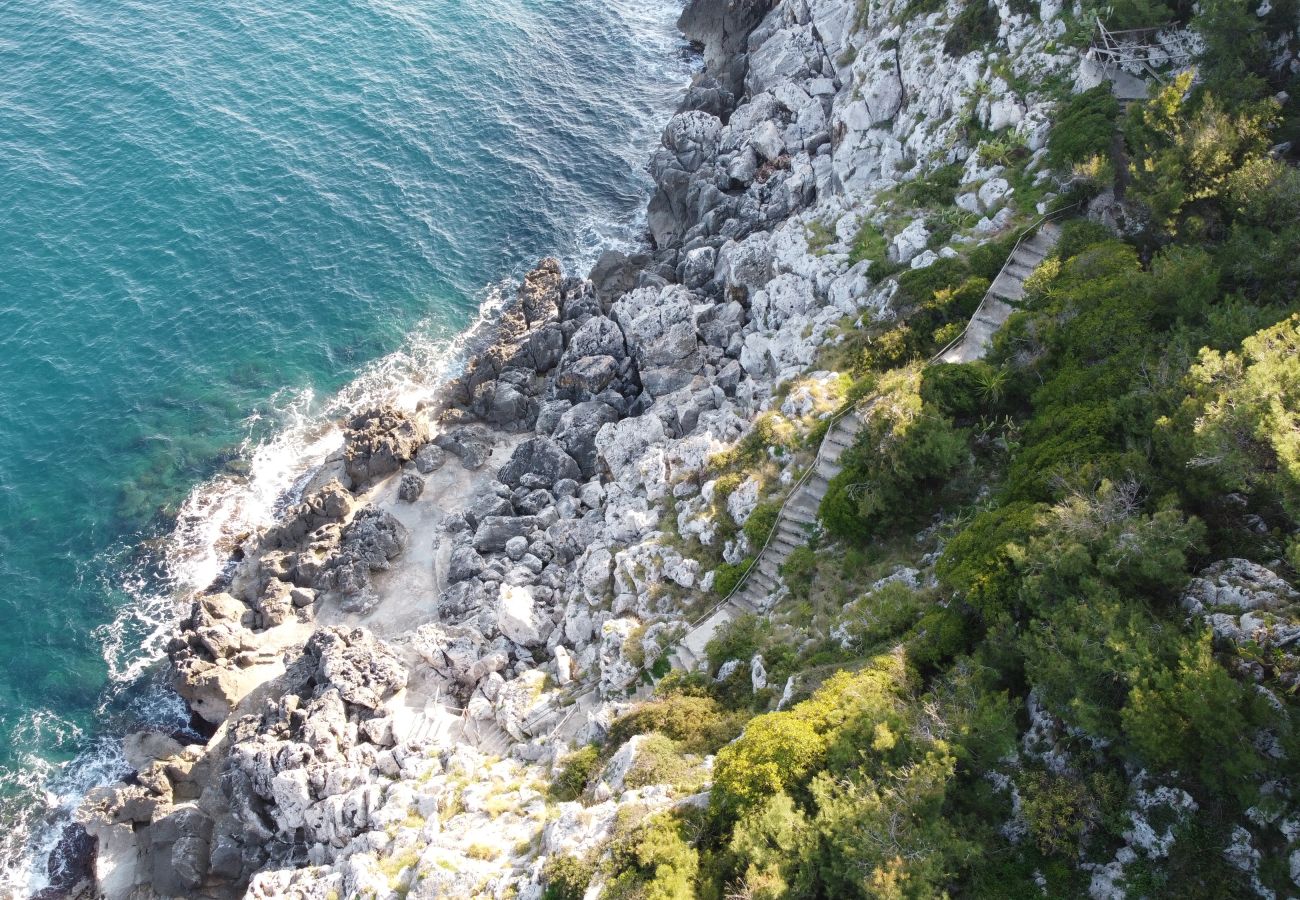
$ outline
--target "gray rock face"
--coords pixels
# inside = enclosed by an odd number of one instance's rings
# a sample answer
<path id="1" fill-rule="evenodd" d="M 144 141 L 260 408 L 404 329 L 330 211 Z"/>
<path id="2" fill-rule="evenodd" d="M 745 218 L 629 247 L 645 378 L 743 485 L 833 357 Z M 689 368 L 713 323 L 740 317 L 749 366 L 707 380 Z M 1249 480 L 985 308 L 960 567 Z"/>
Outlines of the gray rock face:
<path id="1" fill-rule="evenodd" d="M 721 88 L 734 95 L 738 95 L 744 83 L 747 64 L 745 50 L 750 33 L 763 19 L 771 5 L 770 0 L 737 0 L 725 4 L 710 0 L 690 0 L 679 19 L 678 27 L 690 40 L 703 46 L 706 66 Z"/>
<path id="2" fill-rule="evenodd" d="M 620 370 L 618 362 L 613 356 L 607 355 L 585 356 L 564 366 L 555 382 L 557 394 L 573 402 L 580 402 L 594 398 L 612 384 L 619 375 Z"/>
<path id="3" fill-rule="evenodd" d="M 511 487 L 518 487 L 525 482 L 526 475 L 536 480 L 532 487 L 549 487 L 562 478 L 578 479 L 582 474 L 577 463 L 556 440 L 543 436 L 538 436 L 519 443 L 511 458 L 501 469 L 498 476 L 502 482 Z"/>
<path id="4" fill-rule="evenodd" d="M 182 807 L 152 824 L 148 831 L 150 842 L 147 853 L 151 882 L 155 891 L 166 897 L 190 897 L 202 884 L 208 873 L 213 822 L 205 813 L 195 807 Z"/>
<path id="5" fill-rule="evenodd" d="M 562 275 L 559 261 L 553 258 L 547 258 L 526 275 L 519 292 L 521 307 L 528 325 L 532 327 L 558 319 L 561 296 Z"/>
<path id="6" fill-rule="evenodd" d="M 613 320 L 603 316 L 593 316 L 581 325 L 570 339 L 564 358 L 577 361 L 581 357 L 607 355 L 620 360 L 626 353 L 623 332 Z"/>
<path id="7" fill-rule="evenodd" d="M 458 457 L 465 469 L 476 470 L 482 467 L 490 455 L 494 441 L 490 430 L 476 426 L 456 426 L 438 435 L 432 440 L 435 446 Z"/>
<path id="8" fill-rule="evenodd" d="M 341 522 L 355 508 L 354 496 L 336 480 L 332 480 L 288 511 L 280 522 L 268 529 L 262 536 L 261 544 L 264 549 L 294 548 L 302 544 L 308 535 L 325 525 Z"/>
<path id="9" fill-rule="evenodd" d="M 415 466 L 420 473 L 426 475 L 435 472 L 445 464 L 447 455 L 446 451 L 432 443 L 425 443 L 417 452 L 414 458 Z"/>
<path id="10" fill-rule="evenodd" d="M 607 304 L 620 296 L 636 287 L 638 275 L 651 260 L 647 254 L 637 254 L 629 255 L 613 249 L 603 252 L 588 276 L 598 298 Z"/>
<path id="11" fill-rule="evenodd" d="M 604 424 L 617 421 L 619 417 L 614 408 L 600 401 L 593 400 L 576 404 L 561 416 L 553 437 L 557 444 L 576 461 L 583 479 L 589 478 L 597 472 L 596 435 Z"/>
<path id="12" fill-rule="evenodd" d="M 488 516 L 483 519 L 476 529 L 473 541 L 474 548 L 481 553 L 504 551 L 507 542 L 514 537 L 525 537 L 538 526 L 537 518 L 532 516 Z"/>
<path id="13" fill-rule="evenodd" d="M 309 641 L 305 649 L 307 655 L 316 660 L 315 675 L 317 683 L 335 687 L 342 701 L 371 710 L 378 708 L 383 700 L 406 685 L 408 674 L 397 653 L 365 629 L 330 628 L 318 630 Z"/>
<path id="14" fill-rule="evenodd" d="M 389 569 L 389 562 L 403 551 L 409 536 L 406 528 L 392 515 L 374 506 L 369 506 L 357 512 L 353 519 L 343 530 L 337 550 L 325 563 L 315 585 L 318 590 L 338 592 L 343 598 L 345 607 L 360 611 L 367 611 L 374 603 L 370 580 L 370 572 Z"/>
<path id="15" fill-rule="evenodd" d="M 448 572 L 448 581 L 452 584 L 470 579 L 480 574 L 484 569 L 484 561 L 481 555 L 469 546 L 459 545 L 454 547 L 451 553 Z"/>
<path id="16" fill-rule="evenodd" d="M 345 429 L 344 459 L 346 472 L 356 486 L 363 486 L 374 480 L 396 472 L 403 463 L 411 459 L 428 438 L 427 430 L 421 420 L 391 408 L 366 411 L 349 420 Z"/>

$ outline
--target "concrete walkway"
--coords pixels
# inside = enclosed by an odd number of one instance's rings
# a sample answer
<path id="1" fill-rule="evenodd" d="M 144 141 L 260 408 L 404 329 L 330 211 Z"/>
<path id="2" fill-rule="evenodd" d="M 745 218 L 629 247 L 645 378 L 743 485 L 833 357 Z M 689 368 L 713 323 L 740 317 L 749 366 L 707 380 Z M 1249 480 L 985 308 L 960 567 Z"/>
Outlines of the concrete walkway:
<path id="1" fill-rule="evenodd" d="M 735 593 L 689 630 L 668 656 L 674 667 L 690 671 L 703 666 L 706 646 L 724 624 L 749 613 L 761 614 L 770 609 L 772 596 L 781 590 L 780 569 L 794 549 L 806 543 L 831 479 L 842 470 L 839 460 L 843 452 L 852 445 L 864 423 L 855 408 L 838 419 L 824 437 L 811 473 L 794 491 L 780 513 L 775 530 Z M 988 351 L 994 334 L 1005 322 L 1024 295 L 1024 281 L 1053 249 L 1061 234 L 1059 225 L 1046 221 L 1031 238 L 1021 241 L 1007 260 L 973 316 L 960 340 L 942 353 L 937 360 L 952 363 L 964 363 L 982 358 Z"/>

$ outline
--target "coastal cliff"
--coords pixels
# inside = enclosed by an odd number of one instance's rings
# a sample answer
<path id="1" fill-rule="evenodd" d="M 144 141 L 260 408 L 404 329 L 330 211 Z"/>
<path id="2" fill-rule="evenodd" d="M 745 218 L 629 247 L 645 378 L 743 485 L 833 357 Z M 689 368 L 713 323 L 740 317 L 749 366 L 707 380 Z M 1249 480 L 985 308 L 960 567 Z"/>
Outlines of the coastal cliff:
<path id="1" fill-rule="evenodd" d="M 691 0 L 679 24 L 704 61 L 648 164 L 654 181 L 644 248 L 607 254 L 582 278 L 545 259 L 524 278 L 515 296 L 471 338 L 464 368 L 429 406 L 360 411 L 346 424 L 344 444 L 270 530 L 246 537 L 218 585 L 191 600 L 168 651 L 177 689 L 202 725 L 206 744 L 144 734 L 128 739 L 133 778 L 92 792 L 79 812 L 87 870 L 64 886 L 71 895 L 126 897 L 301 897 L 590 896 L 676 862 L 633 859 L 628 837 L 668 816 L 717 807 L 714 761 L 734 735 L 671 755 L 660 746 L 673 726 L 624 733 L 659 681 L 740 684 L 755 711 L 815 702 L 822 676 L 774 680 L 778 665 L 740 640 L 707 675 L 668 674 L 675 645 L 751 568 L 775 526 L 778 506 L 815 455 L 832 417 L 868 395 L 874 405 L 861 426 L 883 454 L 893 437 L 875 429 L 898 383 L 839 362 L 863 354 L 906 367 L 960 335 L 1027 224 L 1081 200 L 1096 220 L 1132 231 L 1141 213 L 1101 178 L 1091 196 L 1049 156 L 1048 137 L 1070 95 L 1102 81 L 1066 40 L 1076 20 L 1053 3 L 994 2 L 975 19 L 965 3 L 829 0 Z M 962 503 L 925 507 L 929 481 L 901 489 L 922 514 L 912 545 L 838 603 L 897 590 L 935 590 L 945 514 Z M 1297 594 L 1275 571 L 1242 560 L 1203 571 L 1193 618 L 1222 608 L 1292 610 Z M 1046 689 L 1028 694 L 1022 758 L 1060 776 L 1051 760 L 1077 735 L 1047 708 Z M 788 644 L 858 646 L 887 613 L 818 622 Z M 949 724 L 908 720 L 928 766 L 955 768 Z M 1196 807 L 1190 793 L 1133 776 L 1146 805 L 1171 823 Z M 1137 826 L 1092 883 L 1101 897 L 1151 841 Z M 785 565 L 755 611 L 761 621 L 802 600 Z M 859 744 L 887 752 L 899 739 L 884 716 Z M 988 792 L 1003 790 L 1021 823 L 1015 778 L 989 770 Z M 911 679 L 883 655 L 861 670 L 873 678 Z M 1001 248 L 988 278 L 968 262 L 983 248 Z M 751 871 L 749 896 L 783 895 Z M 932 645 L 953 626 L 935 617 L 928 625 Z M 606 758 L 581 749 L 608 741 L 622 735 Z M 871 523 L 854 493 L 854 529 Z M 570 879 L 565 860 L 581 860 L 591 870 Z M 964 501 L 983 502 L 976 470 Z M 874 896 L 892 894 L 886 866 Z M 844 495 L 832 472 L 827 502 Z M 795 766 L 796 753 L 763 765 Z"/>

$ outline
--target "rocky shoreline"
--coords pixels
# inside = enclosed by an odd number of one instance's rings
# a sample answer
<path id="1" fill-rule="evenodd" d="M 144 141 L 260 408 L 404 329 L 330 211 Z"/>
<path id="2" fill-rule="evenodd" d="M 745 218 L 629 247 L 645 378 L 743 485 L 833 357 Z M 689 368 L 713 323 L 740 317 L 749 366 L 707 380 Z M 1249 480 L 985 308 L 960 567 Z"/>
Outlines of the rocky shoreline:
<path id="1" fill-rule="evenodd" d="M 951 85 L 973 87 L 988 75 L 982 55 L 924 60 L 935 39 L 924 24 L 905 36 L 886 7 L 862 21 L 857 3 L 838 0 L 691 0 L 679 24 L 705 60 L 649 165 L 656 184 L 643 252 L 604 254 L 587 278 L 567 276 L 549 259 L 527 275 L 517 294 L 470 344 L 467 368 L 426 408 L 362 411 L 346 424 L 345 441 L 278 524 L 242 543 L 230 576 L 193 601 L 168 649 L 178 692 L 211 733 L 206 745 L 138 734 L 127 741 L 133 777 L 87 796 L 67 845 L 83 860 L 47 896 L 325 897 L 404 896 L 539 894 L 545 856 L 600 843 L 620 805 L 634 801 L 651 811 L 678 801 L 652 787 L 626 791 L 614 772 L 599 805 L 538 820 L 532 780 L 546 775 L 569 746 L 598 739 L 690 618 L 676 593 L 706 594 L 715 577 L 665 539 L 661 523 L 710 544 L 708 460 L 743 437 L 774 400 L 776 385 L 801 376 L 847 317 L 890 317 L 895 281 L 870 278 L 870 261 L 851 261 L 848 244 L 879 192 L 937 164 L 963 163 L 980 234 L 994 234 L 1010 222 L 1007 181 L 960 139 L 958 121 L 971 114 L 994 128 L 1019 125 L 1031 152 L 1041 152 L 1047 107 L 1001 83 L 969 104 Z M 497 827 L 497 842 L 538 840 L 528 853 L 473 854 L 471 836 L 474 792 L 493 780 L 519 782 Z M 1008 45 L 1018 44 L 1027 66 L 1059 67 L 1069 62 L 1046 49 L 1061 22 L 1045 2 L 1040 19 L 1002 9 Z M 890 242 L 889 260 L 901 267 L 926 265 L 944 255 L 919 220 Z M 727 500 L 734 519 L 743 522 L 759 498 L 743 489 Z M 814 416 L 818 406 L 796 391 L 780 402 Z M 437 862 L 390 870 L 383 861 L 430 856 Z M 744 556 L 743 536 L 722 548 L 729 562 Z M 809 241 L 813 221 L 830 231 L 821 247 Z"/>

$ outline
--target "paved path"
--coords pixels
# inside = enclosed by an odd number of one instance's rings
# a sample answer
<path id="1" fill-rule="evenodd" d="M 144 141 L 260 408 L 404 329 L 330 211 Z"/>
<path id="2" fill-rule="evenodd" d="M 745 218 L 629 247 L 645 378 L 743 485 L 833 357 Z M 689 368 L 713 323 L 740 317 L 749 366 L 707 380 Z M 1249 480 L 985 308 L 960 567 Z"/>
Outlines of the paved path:
<path id="1" fill-rule="evenodd" d="M 807 543 L 809 529 L 816 524 L 818 509 L 832 479 L 841 469 L 840 456 L 854 441 L 864 422 L 855 408 L 841 416 L 828 431 L 820 447 L 810 475 L 794 491 L 780 513 L 774 533 L 735 592 L 687 633 L 669 655 L 674 667 L 689 670 L 700 668 L 705 658 L 705 647 L 723 625 L 747 613 L 760 613 L 768 608 L 768 599 L 779 590 L 780 568 L 794 549 Z M 993 337 L 1024 296 L 1024 280 L 1042 261 L 1060 238 L 1060 226 L 1046 221 L 1031 238 L 1021 240 L 992 284 L 959 341 L 938 355 L 940 361 L 959 364 L 982 358 L 987 353 Z"/>

